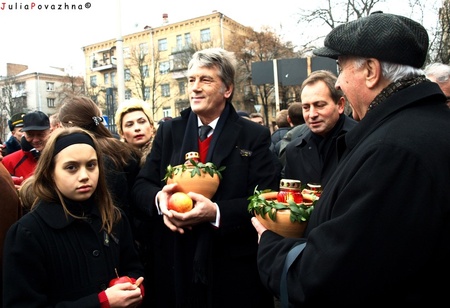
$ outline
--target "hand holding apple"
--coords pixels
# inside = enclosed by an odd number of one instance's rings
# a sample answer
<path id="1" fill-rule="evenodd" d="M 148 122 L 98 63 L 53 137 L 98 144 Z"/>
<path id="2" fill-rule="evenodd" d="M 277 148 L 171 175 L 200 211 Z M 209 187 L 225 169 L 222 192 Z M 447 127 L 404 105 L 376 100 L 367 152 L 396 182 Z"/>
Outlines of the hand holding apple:
<path id="1" fill-rule="evenodd" d="M 171 195 L 168 201 L 168 208 L 169 210 L 173 210 L 180 213 L 184 213 L 189 211 L 192 210 L 193 206 L 193 201 L 186 193 L 180 192 L 175 192 L 175 193 Z"/>
<path id="2" fill-rule="evenodd" d="M 134 284 L 141 289 L 141 293 L 143 297 L 144 295 L 144 287 L 142 283 L 144 279 L 143 277 L 138 278 L 137 280 L 128 276 L 119 276 L 116 268 L 115 270 L 117 278 L 113 278 L 109 283 L 108 287 L 111 287 L 117 284 L 131 282 L 129 283 Z"/>

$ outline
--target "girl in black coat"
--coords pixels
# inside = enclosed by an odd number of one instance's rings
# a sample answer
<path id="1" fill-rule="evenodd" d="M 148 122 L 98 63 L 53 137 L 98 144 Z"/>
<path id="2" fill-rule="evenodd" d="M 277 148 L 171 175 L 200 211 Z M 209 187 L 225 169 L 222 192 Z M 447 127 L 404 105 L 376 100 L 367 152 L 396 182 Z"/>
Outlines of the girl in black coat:
<path id="1" fill-rule="evenodd" d="M 142 280 L 143 269 L 134 246 L 130 226 L 126 216 L 114 205 L 106 185 L 103 160 L 99 146 L 92 136 L 81 128 L 63 128 L 54 132 L 42 154 L 35 172 L 35 180 L 32 187 L 38 199 L 32 210 L 10 228 L 6 237 L 4 252 L 4 286 L 3 307 L 137 307 L 142 300 L 144 290 L 138 287 Z M 131 277 L 129 282 L 121 283 L 108 287 L 110 283 L 118 275 Z"/>

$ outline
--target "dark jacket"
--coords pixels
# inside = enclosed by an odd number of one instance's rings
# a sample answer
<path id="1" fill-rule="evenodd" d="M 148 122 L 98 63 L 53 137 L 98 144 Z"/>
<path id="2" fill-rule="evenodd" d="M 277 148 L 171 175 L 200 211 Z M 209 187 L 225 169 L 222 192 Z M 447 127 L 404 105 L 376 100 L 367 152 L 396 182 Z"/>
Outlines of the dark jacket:
<path id="1" fill-rule="evenodd" d="M 7 232 L 11 225 L 19 219 L 21 215 L 21 206 L 17 191 L 12 180 L 10 175 L 3 165 L 0 162 L 0 188 L 1 204 L 0 227 L 0 267 L 3 263 L 3 250 L 5 237 Z M 0 283 L 0 296 L 2 293 L 2 283 Z M 0 277 L 2 276 L 3 270 L 3 266 L 0 270 Z"/>
<path id="2" fill-rule="evenodd" d="M 4 307 L 99 307 L 98 293 L 107 288 L 110 280 L 116 277 L 115 267 L 121 277 L 125 275 L 135 278 L 143 275 L 143 269 L 134 246 L 130 226 L 125 216 L 114 228 L 112 236 L 100 231 L 101 225 L 101 220 L 96 206 L 92 205 L 86 209 L 88 219 L 84 221 L 74 219 L 70 216 L 66 219 L 61 204 L 41 202 L 36 209 L 23 216 L 19 221 L 12 226 L 7 235 L 4 250 L 4 294 L 3 301 Z"/>
<path id="3" fill-rule="evenodd" d="M 325 138 L 318 135 L 309 130 L 304 134 L 294 140 L 287 145 L 285 151 L 286 162 L 282 174 L 282 178 L 300 180 L 303 185 L 311 183 L 321 184 L 324 188 L 329 178 L 336 168 L 338 161 L 336 145 L 337 138 L 351 130 L 357 123 L 356 121 L 343 114 L 341 114 L 334 127 Z"/>
<path id="4" fill-rule="evenodd" d="M 286 146 L 293 140 L 294 140 L 300 136 L 310 131 L 309 127 L 304 123 L 299 125 L 298 125 L 291 128 L 283 137 L 273 148 L 273 151 L 278 158 L 282 166 L 284 167 L 286 162 L 285 153 Z"/>
<path id="5" fill-rule="evenodd" d="M 426 82 L 403 89 L 392 95 L 366 114 L 359 124 L 338 141 L 338 153 L 342 158 L 334 174 L 325 188 L 313 212 L 306 231 L 306 239 L 282 239 L 271 231 L 263 232 L 257 258 L 263 283 L 275 293 L 279 295 L 279 283 L 286 254 L 294 244 L 307 241 L 303 254 L 295 262 L 289 272 L 287 282 L 292 307 L 316 307 L 328 304 L 336 304 L 349 307 L 382 306 L 388 302 L 400 307 L 423 306 L 439 306 L 439 302 L 448 301 L 448 278 L 450 274 L 450 195 L 448 191 L 450 180 L 450 110 L 445 103 L 445 97 L 437 84 Z"/>
<path id="6" fill-rule="evenodd" d="M 20 143 L 14 136 L 10 136 L 10 137 L 5 143 L 6 148 L 5 149 L 5 156 L 9 154 L 13 153 L 21 149 L 21 147 Z"/>
<path id="7" fill-rule="evenodd" d="M 274 131 L 271 136 L 272 145 L 275 146 L 285 135 L 291 128 L 292 127 L 281 127 Z"/>
<path id="8" fill-rule="evenodd" d="M 210 223 L 201 224 L 182 235 L 170 231 L 162 222 L 162 216 L 158 216 L 154 202 L 156 193 L 166 184 L 163 180 L 169 163 L 173 166 L 183 163 L 185 153 L 194 151 L 198 152 L 197 116 L 189 108 L 182 112 L 181 117 L 162 123 L 159 127 L 150 153 L 137 178 L 133 191 L 134 201 L 139 206 L 155 219 L 156 230 L 154 236 L 156 286 L 165 285 L 158 292 L 156 302 L 152 307 L 170 308 L 178 304 L 184 307 L 273 307 L 272 296 L 262 287 L 256 268 L 257 234 L 250 221 L 251 215 L 248 211 L 248 197 L 253 194 L 255 188 L 262 189 L 268 188 L 276 190 L 280 181 L 275 171 L 273 157 L 270 151 L 270 131 L 265 127 L 240 117 L 231 105 L 227 105 L 220 118 L 214 131 L 206 160 L 227 168 L 222 172 L 223 178 L 212 200 L 218 204 L 221 216 L 220 227 L 215 229 Z M 194 284 L 193 267 L 206 263 L 206 282 Z"/>

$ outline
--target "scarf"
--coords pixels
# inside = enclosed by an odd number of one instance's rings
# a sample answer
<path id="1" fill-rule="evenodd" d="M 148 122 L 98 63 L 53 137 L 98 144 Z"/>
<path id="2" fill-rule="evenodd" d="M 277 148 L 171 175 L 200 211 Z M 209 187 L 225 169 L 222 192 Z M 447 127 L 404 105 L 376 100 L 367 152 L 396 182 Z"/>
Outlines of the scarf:
<path id="1" fill-rule="evenodd" d="M 374 100 L 369 106 L 368 108 L 368 112 L 380 104 L 380 103 L 385 101 L 388 97 L 401 90 L 405 88 L 419 84 L 424 82 L 428 79 L 423 75 L 420 76 L 418 76 L 410 78 L 406 78 L 398 80 L 397 81 L 390 84 L 377 95 Z"/>

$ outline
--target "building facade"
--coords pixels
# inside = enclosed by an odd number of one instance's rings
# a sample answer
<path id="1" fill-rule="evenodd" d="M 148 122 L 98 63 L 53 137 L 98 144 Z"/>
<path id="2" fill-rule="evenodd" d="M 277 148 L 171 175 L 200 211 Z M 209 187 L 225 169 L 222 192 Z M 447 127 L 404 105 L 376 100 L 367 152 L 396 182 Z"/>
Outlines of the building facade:
<path id="1" fill-rule="evenodd" d="M 179 22 L 169 23 L 167 14 L 162 15 L 161 26 L 155 27 L 146 26 L 143 31 L 123 36 L 123 54 L 124 72 L 118 72 L 118 63 L 116 45 L 117 38 L 83 47 L 85 58 L 87 92 L 100 106 L 108 118 L 113 117 L 117 104 L 118 73 L 124 74 L 125 100 L 133 97 L 145 100 L 151 105 L 155 122 L 165 117 L 177 117 L 181 111 L 189 106 L 186 72 L 188 63 L 193 53 L 198 50 L 211 47 L 219 47 L 228 49 L 236 35 L 245 35 L 249 29 L 219 12 L 214 12 L 208 15 L 194 18 Z"/>
<path id="2" fill-rule="evenodd" d="M 7 63 L 6 76 L 0 76 L 0 102 L 1 106 L 0 129 L 1 140 L 5 141 L 9 133 L 7 122 L 13 114 L 20 112 L 26 112 L 38 110 L 50 115 L 55 113 L 63 98 L 61 94 L 69 79 L 79 87 L 83 87 L 83 79 L 80 77 L 69 77 L 68 73 L 63 69 L 54 67 L 30 68 L 26 65 L 19 64 Z"/>

